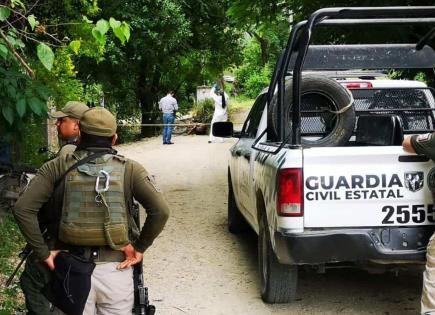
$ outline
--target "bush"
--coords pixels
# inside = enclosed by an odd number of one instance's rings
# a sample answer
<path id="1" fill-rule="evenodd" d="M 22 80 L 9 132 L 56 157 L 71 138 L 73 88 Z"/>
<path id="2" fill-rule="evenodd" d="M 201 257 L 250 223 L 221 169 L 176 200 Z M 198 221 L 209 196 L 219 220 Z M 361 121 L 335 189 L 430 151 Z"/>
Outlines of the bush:
<path id="1" fill-rule="evenodd" d="M 206 123 L 210 122 L 212 118 L 214 111 L 214 100 L 208 98 L 204 100 L 196 103 L 195 103 L 191 111 L 192 113 L 193 118 L 195 122 Z"/>
<path id="2" fill-rule="evenodd" d="M 7 216 L 2 219 L 0 217 L 0 238 L 3 242 L 0 242 L 0 278 L 1 282 L 0 291 L 0 314 L 23 314 L 24 304 L 23 298 L 18 281 L 20 273 L 17 274 L 14 283 L 8 288 L 3 287 L 3 280 L 11 274 L 14 268 L 17 263 L 16 254 L 24 245 L 24 239 L 20 232 L 18 227 L 11 216 Z"/>
<path id="3" fill-rule="evenodd" d="M 141 125 L 140 127 L 141 122 L 139 117 L 128 117 L 130 118 L 122 119 L 118 120 L 118 125 L 117 132 L 118 138 L 117 143 L 119 144 L 137 141 L 141 138 Z"/>
<path id="4" fill-rule="evenodd" d="M 269 85 L 271 73 L 270 68 L 266 65 L 260 72 L 252 74 L 248 79 L 245 84 L 245 91 L 244 91 L 247 96 L 251 98 L 255 98 L 263 89 Z"/>

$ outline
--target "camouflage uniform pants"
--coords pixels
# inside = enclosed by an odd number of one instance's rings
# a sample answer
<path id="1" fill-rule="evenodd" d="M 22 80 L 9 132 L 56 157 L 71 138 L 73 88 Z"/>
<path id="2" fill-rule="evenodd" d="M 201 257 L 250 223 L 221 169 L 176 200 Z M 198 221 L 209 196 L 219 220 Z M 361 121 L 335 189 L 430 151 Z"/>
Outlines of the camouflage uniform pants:
<path id="1" fill-rule="evenodd" d="M 421 314 L 430 315 L 435 315 L 435 232 L 431 237 L 427 246 L 427 251 L 426 258 L 427 260 L 426 265 L 426 269 L 423 274 L 423 286 L 421 304 Z"/>
<path id="2" fill-rule="evenodd" d="M 26 260 L 24 269 L 20 279 L 21 287 L 25 297 L 26 307 L 28 311 L 27 315 L 62 315 L 64 313 L 57 309 L 50 311 L 51 304 L 41 292 L 42 288 L 50 281 L 50 272 L 43 262 L 37 261 L 32 255 Z"/>

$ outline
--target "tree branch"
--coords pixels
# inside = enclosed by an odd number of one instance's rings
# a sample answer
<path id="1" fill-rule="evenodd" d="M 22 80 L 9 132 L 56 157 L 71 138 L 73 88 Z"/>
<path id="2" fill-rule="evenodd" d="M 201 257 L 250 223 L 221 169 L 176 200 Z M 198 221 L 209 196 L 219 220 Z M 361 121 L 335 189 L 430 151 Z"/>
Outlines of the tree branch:
<path id="1" fill-rule="evenodd" d="M 17 53 L 13 46 L 10 42 L 5 33 L 0 29 L 0 35 L 6 43 L 9 49 L 21 64 L 25 69 L 31 78 L 34 79 L 35 77 L 35 76 L 34 72 L 21 56 Z"/>

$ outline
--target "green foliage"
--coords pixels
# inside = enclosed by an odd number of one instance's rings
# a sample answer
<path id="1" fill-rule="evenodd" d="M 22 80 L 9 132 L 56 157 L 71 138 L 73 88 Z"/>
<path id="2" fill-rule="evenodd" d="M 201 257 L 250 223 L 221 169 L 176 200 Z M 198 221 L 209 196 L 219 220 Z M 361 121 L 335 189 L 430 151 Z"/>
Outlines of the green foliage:
<path id="1" fill-rule="evenodd" d="M 229 106 L 230 111 L 234 110 L 236 111 L 240 109 L 242 109 L 251 108 L 254 103 L 255 99 L 254 98 L 250 98 L 243 94 L 241 95 L 240 95 L 230 99 L 230 108 Z"/>
<path id="2" fill-rule="evenodd" d="M 0 217 L 0 240 L 2 240 L 0 243 L 0 272 L 1 278 L 6 278 L 13 271 L 14 263 L 16 263 L 10 257 L 17 254 L 19 250 L 24 244 L 24 240 L 16 224 L 11 216 L 7 216 L 5 217 Z M 20 289 L 19 285 L 16 281 L 9 288 L 5 288 L 2 284 L 0 287 L 0 314 L 17 314 L 19 313 L 18 309 L 23 309 L 22 300 L 17 299 Z"/>
<path id="3" fill-rule="evenodd" d="M 427 83 L 428 81 L 427 75 L 426 74 L 422 72 L 418 72 L 414 77 L 413 79 L 419 81 Z"/>
<path id="4" fill-rule="evenodd" d="M 8 19 L 10 15 L 11 11 L 9 8 L 5 7 L 0 7 L 0 21 L 4 21 Z"/>
<path id="5" fill-rule="evenodd" d="M 271 72 L 270 68 L 267 64 L 261 71 L 253 73 L 248 79 L 245 84 L 245 92 L 248 97 L 255 98 L 264 88 L 268 87 L 268 86 L 270 82 Z"/>
<path id="6" fill-rule="evenodd" d="M 255 98 L 261 90 L 268 86 L 272 72 L 272 66 L 268 62 L 266 65 L 262 66 L 260 57 L 261 51 L 260 47 L 257 41 L 251 39 L 248 42 L 243 51 L 243 62 L 241 66 L 235 70 L 236 80 L 239 87 L 249 98 Z"/>
<path id="7" fill-rule="evenodd" d="M 46 69 L 50 71 L 52 68 L 54 60 L 54 54 L 51 48 L 45 44 L 43 43 L 42 43 L 37 46 L 37 55 L 39 59 Z"/>
<path id="8" fill-rule="evenodd" d="M 69 51 L 68 48 L 56 49 L 54 62 L 52 70 L 50 71 L 36 63 L 35 62 L 34 67 L 42 84 L 48 89 L 50 97 L 54 104 L 59 108 L 63 107 L 67 101 L 74 100 L 83 100 L 84 97 L 83 84 L 80 80 L 76 78 L 76 69 Z"/>
<path id="9" fill-rule="evenodd" d="M 19 133 L 22 122 L 32 115 L 44 116 L 47 110 L 46 103 L 49 95 L 56 105 L 63 105 L 66 100 L 83 98 L 83 83 L 75 78 L 74 62 L 71 57 L 79 54 L 97 59 L 101 59 L 103 55 L 107 32 L 112 29 L 114 35 L 124 44 L 130 38 L 130 29 L 128 23 L 114 20 L 117 24 L 110 25 L 106 19 L 99 19 L 95 25 L 87 19 L 82 19 L 82 14 L 95 14 L 99 12 L 96 1 L 83 0 L 78 2 L 72 0 L 56 1 L 52 0 L 42 2 L 11 0 L 0 6 L 0 22 L 5 22 L 1 29 L 0 48 L 0 95 L 2 99 L 2 107 L 0 111 L 0 140 L 9 140 L 3 129 L 7 129 L 8 133 Z M 25 23 L 19 22 L 24 18 Z"/>
<path id="10" fill-rule="evenodd" d="M 122 144 L 131 142 L 136 141 L 140 139 L 140 127 L 139 125 L 133 126 L 124 126 L 120 125 L 122 126 L 118 126 L 117 132 L 118 136 L 117 144 Z"/>
<path id="11" fill-rule="evenodd" d="M 0 134 L 6 135 L 7 130 L 11 131 L 10 127 L 15 123 L 27 117 L 35 114 L 39 116 L 43 115 L 46 111 L 47 89 L 39 82 L 31 80 L 27 75 L 23 74 L 15 63 L 8 67 L 4 67 L 0 62 L 0 95 L 2 111 L 0 118 Z"/>
<path id="12" fill-rule="evenodd" d="M 156 109 L 158 100 L 169 90 L 174 90 L 179 104 L 182 109 L 191 105 L 190 96 L 196 92 L 196 86 L 215 78 L 238 57 L 238 35 L 229 26 L 229 22 L 225 14 L 227 2 L 220 0 L 210 3 L 205 3 L 201 0 L 183 1 L 173 0 L 143 1 L 139 2 L 131 0 L 122 2 L 110 0 L 100 3 L 103 19 L 112 16 L 128 21 L 134 31 L 131 35 L 130 41 L 123 46 L 119 47 L 112 45 L 114 37 L 107 37 L 107 58 L 99 63 L 85 62 L 80 66 L 80 71 L 103 82 L 106 102 L 117 109 L 118 117 L 127 117 L 128 113 L 137 114 L 141 111 L 143 122 L 149 122 L 150 113 Z"/>
<path id="13" fill-rule="evenodd" d="M 39 153 L 39 149 L 47 145 L 45 136 L 45 132 L 47 120 L 46 118 L 38 118 L 36 117 L 25 123 L 25 128 L 22 130 L 19 142 L 19 146 L 13 146 L 13 157 L 19 157 L 23 164 L 35 167 L 39 167 L 48 159 L 48 155 Z"/>
<path id="14" fill-rule="evenodd" d="M 211 121 L 214 111 L 214 100 L 208 98 L 206 99 L 196 103 L 193 107 L 191 111 L 193 118 L 195 122 L 205 123 L 209 123 Z"/>

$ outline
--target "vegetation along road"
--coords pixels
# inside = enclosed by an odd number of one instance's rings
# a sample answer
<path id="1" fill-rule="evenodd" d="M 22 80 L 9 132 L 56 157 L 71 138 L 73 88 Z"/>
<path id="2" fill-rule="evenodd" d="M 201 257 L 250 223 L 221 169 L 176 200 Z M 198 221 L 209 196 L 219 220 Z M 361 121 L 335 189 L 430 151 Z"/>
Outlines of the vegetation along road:
<path id="1" fill-rule="evenodd" d="M 292 304 L 271 305 L 263 304 L 259 292 L 259 277 L 257 269 L 257 241 L 255 232 L 234 236 L 228 232 L 226 226 L 227 196 L 227 164 L 228 150 L 234 140 L 228 140 L 224 143 L 207 144 L 207 136 L 178 136 L 173 139 L 176 145 L 162 146 L 160 137 L 118 147 L 121 153 L 142 163 L 150 173 L 154 174 L 169 203 L 172 213 L 165 230 L 146 253 L 144 257 L 145 280 L 149 290 L 151 302 L 156 305 L 158 314 L 250 314 L 254 315 L 281 314 L 381 314 L 385 315 L 416 314 L 419 310 L 419 302 L 421 291 L 421 271 L 400 272 L 398 276 L 391 273 L 378 275 L 355 269 L 328 270 L 326 274 L 319 274 L 312 270 L 302 270 L 299 282 L 299 288 L 296 300 Z"/>

